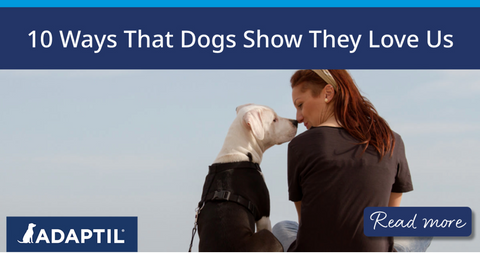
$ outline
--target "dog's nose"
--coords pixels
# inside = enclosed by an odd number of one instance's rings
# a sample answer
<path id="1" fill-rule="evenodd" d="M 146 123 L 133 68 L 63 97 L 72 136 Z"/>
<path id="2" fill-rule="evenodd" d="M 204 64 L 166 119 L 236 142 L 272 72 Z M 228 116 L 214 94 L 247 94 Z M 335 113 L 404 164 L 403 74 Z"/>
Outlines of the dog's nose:
<path id="1" fill-rule="evenodd" d="M 296 120 L 290 120 L 291 123 L 297 128 L 298 128 L 298 121 Z"/>

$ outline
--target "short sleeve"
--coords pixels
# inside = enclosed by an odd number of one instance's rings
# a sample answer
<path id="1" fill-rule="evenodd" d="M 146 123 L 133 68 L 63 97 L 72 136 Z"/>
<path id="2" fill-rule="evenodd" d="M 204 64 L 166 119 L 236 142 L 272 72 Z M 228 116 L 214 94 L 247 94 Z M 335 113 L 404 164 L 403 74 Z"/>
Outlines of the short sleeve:
<path id="1" fill-rule="evenodd" d="M 290 142 L 288 148 L 288 159 L 287 157 L 288 163 L 288 182 L 289 200 L 296 202 L 302 200 L 303 194 L 301 189 L 300 180 L 300 166 L 299 159 L 293 144 L 294 143 Z"/>
<path id="2" fill-rule="evenodd" d="M 397 163 L 397 170 L 396 174 L 395 181 L 392 187 L 392 192 L 402 193 L 404 192 L 408 192 L 413 190 L 413 186 L 410 172 L 408 164 L 406 157 L 405 148 L 402 138 L 398 134 L 395 136 L 396 140 L 395 151 Z"/>

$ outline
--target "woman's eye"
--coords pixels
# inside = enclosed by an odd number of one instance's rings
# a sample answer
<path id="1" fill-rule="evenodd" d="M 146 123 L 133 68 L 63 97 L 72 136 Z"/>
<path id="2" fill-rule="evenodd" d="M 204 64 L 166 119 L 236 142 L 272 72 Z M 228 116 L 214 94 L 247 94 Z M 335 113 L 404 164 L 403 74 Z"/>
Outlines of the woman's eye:
<path id="1" fill-rule="evenodd" d="M 302 108 L 303 104 L 304 103 L 302 103 L 298 105 L 298 108 Z"/>

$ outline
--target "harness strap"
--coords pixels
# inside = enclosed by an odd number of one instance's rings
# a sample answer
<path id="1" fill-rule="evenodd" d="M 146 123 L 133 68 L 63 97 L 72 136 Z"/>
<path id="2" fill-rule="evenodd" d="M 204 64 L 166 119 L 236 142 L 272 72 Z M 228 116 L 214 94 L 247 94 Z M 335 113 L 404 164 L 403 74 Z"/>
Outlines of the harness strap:
<path id="1" fill-rule="evenodd" d="M 258 209 L 255 204 L 252 203 L 252 202 L 245 198 L 239 195 L 233 193 L 229 191 L 222 190 L 220 191 L 216 191 L 209 194 L 207 194 L 205 203 L 206 202 L 208 201 L 219 200 L 235 202 L 243 206 L 249 210 L 252 213 L 256 220 L 260 217 L 257 217 L 258 213 L 259 213 Z"/>
<path id="2" fill-rule="evenodd" d="M 212 164 L 209 168 L 209 173 L 207 176 L 205 184 L 206 188 L 204 188 L 201 199 L 196 210 L 194 226 L 192 230 L 192 236 L 190 246 L 188 252 L 191 252 L 195 235 L 197 231 L 198 224 L 197 223 L 200 213 L 204 206 L 206 202 L 214 200 L 219 200 L 230 201 L 235 202 L 245 207 L 252 213 L 256 220 L 260 219 L 262 217 L 256 217 L 259 213 L 258 209 L 255 204 L 243 197 L 224 190 L 218 191 L 208 194 L 205 193 L 209 192 L 214 178 L 214 174 L 224 171 L 239 168 L 251 168 L 255 169 L 261 173 L 261 169 L 258 163 L 252 163 L 253 158 L 251 153 L 248 153 L 247 156 L 249 158 L 249 162 L 237 162 L 233 163 L 228 167 L 222 167 L 226 164 Z"/>
<path id="3" fill-rule="evenodd" d="M 261 169 L 258 163 L 256 163 L 244 161 L 244 162 L 225 163 L 221 163 L 213 164 L 209 166 L 209 174 L 219 173 L 220 172 L 228 170 L 243 168 L 243 169 L 247 168 L 251 168 L 261 172 Z M 230 166 L 225 166 L 225 165 L 229 165 Z"/>
<path id="4" fill-rule="evenodd" d="M 243 197 L 239 195 L 233 194 L 229 191 L 222 190 L 218 191 L 212 192 L 205 197 L 205 201 L 199 203 L 199 207 L 196 209 L 196 213 L 195 218 L 194 227 L 192 230 L 192 237 L 190 245 L 188 252 L 192 252 L 191 251 L 193 244 L 194 237 L 197 231 L 197 225 L 198 227 L 197 221 L 201 211 L 206 202 L 216 200 L 228 201 L 235 202 L 243 206 L 249 210 L 258 221 L 257 214 L 259 213 L 258 209 L 255 204 Z"/>

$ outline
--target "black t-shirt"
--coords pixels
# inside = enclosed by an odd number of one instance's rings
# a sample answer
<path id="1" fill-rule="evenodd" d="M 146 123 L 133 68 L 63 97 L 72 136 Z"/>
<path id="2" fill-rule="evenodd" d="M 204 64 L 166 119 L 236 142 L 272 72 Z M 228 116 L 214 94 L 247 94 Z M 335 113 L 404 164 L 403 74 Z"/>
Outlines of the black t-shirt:
<path id="1" fill-rule="evenodd" d="M 410 173 L 406 159 L 404 145 L 400 136 L 394 132 L 396 143 L 393 155 L 387 154 L 380 160 L 380 156 L 371 144 L 363 154 L 364 145 L 358 145 L 359 141 L 354 138 L 343 128 L 327 127 L 313 127 L 291 140 L 288 147 L 288 171 L 289 199 L 294 202 L 302 200 L 301 217 L 297 239 L 288 250 L 291 251 L 393 251 L 393 237 L 368 237 L 363 234 L 363 212 L 366 207 L 373 206 L 387 206 L 391 192 L 407 192 L 413 190 Z"/>

